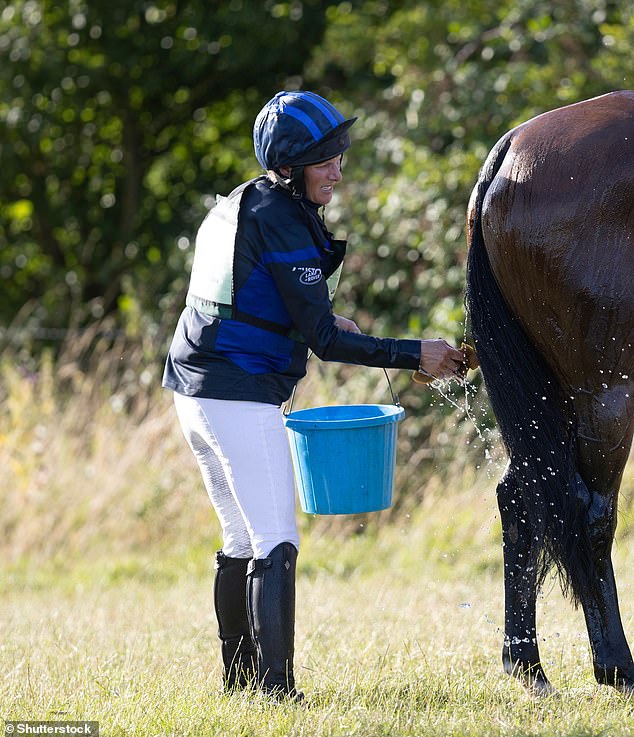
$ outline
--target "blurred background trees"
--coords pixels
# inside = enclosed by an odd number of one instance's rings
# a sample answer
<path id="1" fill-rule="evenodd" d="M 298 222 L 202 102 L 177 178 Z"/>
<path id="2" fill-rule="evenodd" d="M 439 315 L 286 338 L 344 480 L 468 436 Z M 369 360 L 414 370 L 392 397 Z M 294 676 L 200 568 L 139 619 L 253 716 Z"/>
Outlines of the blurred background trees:
<path id="1" fill-rule="evenodd" d="M 0 18 L 0 119 L 1 139 L 0 270 L 6 288 L 0 318 L 6 326 L 21 309 L 32 329 L 82 325 L 114 313 L 120 326 L 133 331 L 161 319 L 173 294 L 181 298 L 192 233 L 212 201 L 210 194 L 232 188 L 254 165 L 250 134 L 254 113 L 278 83 L 301 79 L 304 54 L 324 35 L 324 2 L 303 2 L 296 8 L 275 3 L 139 2 L 104 0 L 58 2 L 23 0 L 4 5 Z"/>
<path id="2" fill-rule="evenodd" d="M 310 88 L 332 100 L 346 115 L 359 115 L 345 162 L 345 179 L 326 215 L 332 229 L 351 242 L 344 276 L 336 300 L 336 311 L 355 317 L 362 329 L 380 335 L 443 337 L 460 342 L 467 330 L 463 307 L 466 205 L 479 168 L 492 144 L 510 127 L 543 111 L 619 88 L 634 88 L 634 0 L 495 0 L 358 0 L 354 2 L 314 0 L 89 0 L 14 0 L 0 3 L 0 267 L 3 289 L 0 305 L 0 339 L 22 361 L 39 354 L 44 346 L 56 352 L 64 335 L 100 335 L 95 326 L 106 323 L 116 336 L 144 343 L 145 384 L 157 386 L 167 345 L 184 300 L 196 229 L 216 197 L 259 172 L 250 140 L 253 121 L 261 106 L 279 89 Z M 427 418 L 410 431 L 416 444 L 449 405 L 406 385 L 406 376 L 398 379 L 407 406 Z M 334 367 L 344 383 L 350 375 L 349 367 Z"/>
<path id="3" fill-rule="evenodd" d="M 218 192 L 225 193 L 258 170 L 252 151 L 251 126 L 258 109 L 279 89 L 309 87 L 334 100 L 346 113 L 359 115 L 341 194 L 328 213 L 331 224 L 349 237 L 352 246 L 338 307 L 358 316 L 364 328 L 392 334 L 463 333 L 464 215 L 471 186 L 488 148 L 509 127 L 544 110 L 618 88 L 633 86 L 634 2 L 570 0 L 555 4 L 539 0 L 466 0 L 326 2 L 229 0 L 213 4 L 204 0 L 84 1 L 17 0 L 0 6 L 0 272 L 4 289 L 0 309 L 0 325 L 29 325 L 32 337 L 113 314 L 119 327 L 132 332 L 172 322 L 182 302 L 196 227 Z"/>

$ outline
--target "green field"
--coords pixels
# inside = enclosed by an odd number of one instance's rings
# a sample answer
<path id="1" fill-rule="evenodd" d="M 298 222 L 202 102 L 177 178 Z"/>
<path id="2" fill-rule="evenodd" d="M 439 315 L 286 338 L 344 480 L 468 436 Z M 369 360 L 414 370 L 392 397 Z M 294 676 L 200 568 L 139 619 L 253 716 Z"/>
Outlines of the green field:
<path id="1" fill-rule="evenodd" d="M 594 682 L 582 614 L 561 598 L 556 580 L 549 580 L 539 602 L 538 625 L 542 658 L 559 695 L 536 701 L 503 673 L 500 662 L 503 633 L 502 551 L 494 490 L 499 461 L 477 471 L 463 464 L 447 485 L 430 476 L 419 501 L 395 518 L 386 513 L 343 519 L 310 518 L 299 511 L 303 540 L 298 565 L 296 677 L 309 706 L 273 705 L 250 692 L 228 696 L 219 694 L 220 660 L 212 606 L 212 555 L 219 546 L 218 532 L 194 464 L 179 433 L 168 396 L 124 413 L 110 397 L 100 397 L 95 383 L 78 385 L 74 398 L 60 405 L 44 375 L 33 384 L 5 371 L 7 391 L 0 428 L 0 469 L 2 488 L 1 662 L 0 717 L 6 720 L 99 720 L 102 735 L 358 736 L 443 735 L 634 735 L 634 701 Z M 630 501 L 634 487 L 634 466 L 627 469 L 615 556 L 625 630 L 634 639 L 634 547 Z M 414 469 L 401 463 L 397 484 Z"/>

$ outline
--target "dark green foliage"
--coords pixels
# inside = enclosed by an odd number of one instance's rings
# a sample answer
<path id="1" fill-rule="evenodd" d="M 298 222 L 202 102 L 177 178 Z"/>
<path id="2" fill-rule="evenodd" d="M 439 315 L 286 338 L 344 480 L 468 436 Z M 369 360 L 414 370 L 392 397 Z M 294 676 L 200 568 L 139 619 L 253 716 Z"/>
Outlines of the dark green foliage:
<path id="1" fill-rule="evenodd" d="M 306 53 L 320 40 L 324 29 L 324 2 L 224 2 L 159 0 L 155 2 L 15 0 L 0 12 L 0 181 L 0 271 L 5 289 L 0 309 L 0 323 L 9 324 L 24 304 L 34 325 L 63 327 L 71 322 L 82 324 L 115 311 L 128 328 L 160 319 L 171 294 L 182 295 L 191 236 L 209 204 L 209 195 L 231 188 L 244 177 L 256 173 L 249 131 L 258 108 L 281 86 L 300 76 Z"/>

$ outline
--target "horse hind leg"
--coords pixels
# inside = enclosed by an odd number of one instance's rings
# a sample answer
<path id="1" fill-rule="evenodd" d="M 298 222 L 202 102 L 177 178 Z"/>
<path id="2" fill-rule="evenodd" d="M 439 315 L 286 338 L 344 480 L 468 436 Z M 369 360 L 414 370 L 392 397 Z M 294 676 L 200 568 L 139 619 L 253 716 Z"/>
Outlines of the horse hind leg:
<path id="1" fill-rule="evenodd" d="M 623 433 L 627 419 L 616 422 L 613 414 L 608 412 L 610 406 L 619 406 L 603 397 L 604 416 L 597 426 L 596 401 L 589 397 L 586 401 L 577 400 L 576 408 L 582 432 L 578 440 L 578 456 L 579 460 L 578 495 L 585 498 L 587 521 L 593 556 L 593 581 L 581 580 L 578 589 L 584 593 L 580 595 L 592 651 L 594 674 L 599 683 L 611 685 L 627 693 L 634 693 L 634 662 L 623 630 L 611 554 L 615 530 L 619 487 L 631 444 L 632 428 Z M 619 437 L 614 437 L 615 429 L 620 427 Z M 585 571 L 578 571 L 575 577 L 582 577 Z"/>
<path id="2" fill-rule="evenodd" d="M 510 463 L 497 488 L 497 499 L 501 517 L 502 527 L 504 567 L 505 631 L 502 659 L 505 672 L 514 677 L 533 695 L 546 696 L 555 693 L 543 669 L 540 658 L 536 630 L 537 566 L 539 555 L 534 533 L 524 507 L 520 476 Z"/>

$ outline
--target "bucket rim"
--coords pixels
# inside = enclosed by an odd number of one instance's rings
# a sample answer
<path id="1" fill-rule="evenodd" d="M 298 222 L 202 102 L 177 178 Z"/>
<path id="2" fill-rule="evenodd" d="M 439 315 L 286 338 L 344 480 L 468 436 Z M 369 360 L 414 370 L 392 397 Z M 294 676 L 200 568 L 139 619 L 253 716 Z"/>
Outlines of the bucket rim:
<path id="1" fill-rule="evenodd" d="M 382 425 L 397 422 L 404 418 L 405 412 L 404 408 L 399 405 L 389 404 L 353 404 L 351 405 L 324 405 L 296 410 L 285 416 L 284 420 L 287 427 L 291 429 L 336 429 Z M 377 408 L 378 411 L 374 414 L 356 417 L 341 417 L 327 418 L 318 416 L 320 410 L 329 411 L 344 410 L 352 410 L 356 408 Z"/>

